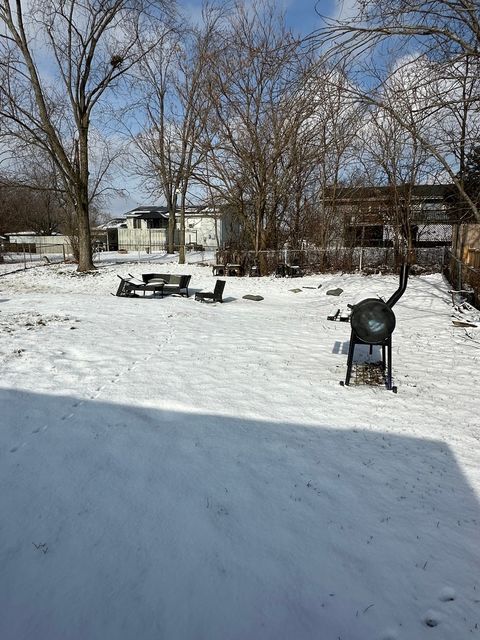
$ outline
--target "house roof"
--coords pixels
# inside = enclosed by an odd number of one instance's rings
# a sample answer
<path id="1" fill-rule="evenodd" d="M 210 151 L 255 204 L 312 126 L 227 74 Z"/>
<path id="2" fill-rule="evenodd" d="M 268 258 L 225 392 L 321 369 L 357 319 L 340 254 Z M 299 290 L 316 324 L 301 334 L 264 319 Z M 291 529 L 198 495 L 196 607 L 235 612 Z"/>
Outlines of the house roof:
<path id="1" fill-rule="evenodd" d="M 190 217 L 218 217 L 220 213 L 218 209 L 215 209 L 211 207 L 206 206 L 204 207 L 201 206 L 197 207 L 190 207 L 185 210 L 185 214 Z"/>
<path id="2" fill-rule="evenodd" d="M 148 220 L 161 219 L 168 219 L 169 215 L 169 209 L 165 206 L 140 206 L 131 210 L 125 214 L 125 218 L 133 219 L 132 218 Z M 185 208 L 185 216 L 188 218 L 204 218 L 212 217 L 217 218 L 221 213 L 220 209 L 213 208 L 210 206 L 189 206 Z M 177 206 L 175 213 L 177 218 L 180 214 L 180 208 Z"/>
<path id="3" fill-rule="evenodd" d="M 41 235 L 33 231 L 19 231 L 15 232 L 7 232 L 6 235 L 8 237 L 27 236 L 32 236 Z"/>
<path id="4" fill-rule="evenodd" d="M 379 225 L 384 224 L 396 201 L 400 205 L 406 201 L 411 208 L 410 213 L 411 222 L 426 224 L 455 224 L 459 218 L 458 213 L 453 207 L 449 206 L 453 189 L 452 185 L 439 184 L 433 185 L 412 185 L 406 184 L 397 186 L 345 187 L 327 189 L 325 195 L 325 204 L 343 208 L 347 216 L 353 216 L 352 221 L 356 224 Z"/>
<path id="5" fill-rule="evenodd" d="M 168 218 L 169 215 L 168 208 L 164 206 L 140 206 L 126 213 L 126 217 L 131 218 L 149 219 L 153 219 Z"/>
<path id="6" fill-rule="evenodd" d="M 119 228 L 126 226 L 126 217 L 116 217 L 118 218 L 113 218 L 97 226 L 96 229 L 101 230 L 103 230 Z"/>
<path id="7" fill-rule="evenodd" d="M 126 218 L 137 218 L 150 220 L 162 218 L 164 219 L 169 217 L 169 209 L 165 206 L 139 206 L 126 213 Z M 212 209 L 211 207 L 195 206 L 190 206 L 185 208 L 185 215 L 188 217 L 210 217 L 218 215 L 218 210 Z M 177 217 L 180 213 L 180 210 L 177 205 L 176 213 Z"/>

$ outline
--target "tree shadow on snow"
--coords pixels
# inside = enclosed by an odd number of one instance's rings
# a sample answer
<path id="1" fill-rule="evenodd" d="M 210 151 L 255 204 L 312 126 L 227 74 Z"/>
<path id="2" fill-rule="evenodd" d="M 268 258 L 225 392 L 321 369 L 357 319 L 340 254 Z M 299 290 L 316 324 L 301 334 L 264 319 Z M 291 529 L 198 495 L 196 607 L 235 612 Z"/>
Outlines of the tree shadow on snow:
<path id="1" fill-rule="evenodd" d="M 0 389 L 3 428 L 0 434 L 1 513 L 0 544 L 2 562 L 0 636 L 7 640 L 20 637 L 63 638 L 273 639 L 348 638 L 362 639 L 430 638 L 434 625 L 436 638 L 468 637 L 476 622 L 480 596 L 478 550 L 480 512 L 478 503 L 451 450 L 442 442 L 372 431 L 353 426 L 343 429 L 178 412 Z"/>

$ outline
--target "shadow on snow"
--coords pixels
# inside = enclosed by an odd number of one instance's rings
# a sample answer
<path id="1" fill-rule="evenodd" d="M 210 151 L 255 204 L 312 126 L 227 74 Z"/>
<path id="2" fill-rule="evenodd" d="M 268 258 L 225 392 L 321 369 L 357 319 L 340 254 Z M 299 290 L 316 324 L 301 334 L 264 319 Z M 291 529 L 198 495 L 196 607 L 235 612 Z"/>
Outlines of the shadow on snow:
<path id="1" fill-rule="evenodd" d="M 176 412 L 0 389 L 0 404 L 3 408 L 0 456 L 0 512 L 1 601 L 0 636 L 5 640 L 23 637 L 56 639 L 113 638 L 221 639 L 396 638 L 432 637 L 426 619 L 437 616 L 436 638 L 464 637 L 473 625 L 478 565 L 479 504 L 445 443 L 359 429 L 339 429 Z"/>

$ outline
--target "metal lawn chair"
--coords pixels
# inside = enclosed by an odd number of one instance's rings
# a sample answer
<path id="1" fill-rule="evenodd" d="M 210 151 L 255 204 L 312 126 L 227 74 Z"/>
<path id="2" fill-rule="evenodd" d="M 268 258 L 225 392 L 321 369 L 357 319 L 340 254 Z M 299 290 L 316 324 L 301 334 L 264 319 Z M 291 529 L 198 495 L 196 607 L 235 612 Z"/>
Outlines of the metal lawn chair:
<path id="1" fill-rule="evenodd" d="M 222 303 L 223 301 L 222 297 L 226 282 L 222 280 L 217 280 L 213 292 L 197 292 L 194 299 L 203 302 L 218 302 Z"/>

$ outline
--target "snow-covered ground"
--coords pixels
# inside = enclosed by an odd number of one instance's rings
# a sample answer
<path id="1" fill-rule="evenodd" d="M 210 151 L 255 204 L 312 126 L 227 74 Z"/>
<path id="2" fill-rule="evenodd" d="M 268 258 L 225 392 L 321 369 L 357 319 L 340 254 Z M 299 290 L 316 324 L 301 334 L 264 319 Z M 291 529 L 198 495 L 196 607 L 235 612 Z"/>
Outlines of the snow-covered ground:
<path id="1" fill-rule="evenodd" d="M 7 273 L 11 273 L 32 268 L 37 268 L 41 265 L 47 266 L 53 263 L 64 263 L 64 256 L 60 253 L 50 253 L 47 255 L 40 253 L 19 253 L 7 252 L 0 255 L 3 260 L 0 264 L 0 276 Z M 114 264 L 126 263 L 131 264 L 132 260 L 138 263 L 146 262 L 153 264 L 165 263 L 171 261 L 171 257 L 163 251 L 154 252 L 134 251 L 123 253 L 113 252 L 98 252 L 94 254 L 93 259 L 96 266 L 102 267 Z M 213 261 L 215 251 L 211 250 L 199 252 L 187 252 L 187 256 L 188 262 L 193 264 L 208 261 Z"/>
<path id="2" fill-rule="evenodd" d="M 196 640 L 407 640 L 480 638 L 480 406 L 478 386 L 480 329 L 453 327 L 447 284 L 437 275 L 410 278 L 407 291 L 395 308 L 397 327 L 393 335 L 393 366 L 398 395 L 379 387 L 338 385 L 345 375 L 350 325 L 325 320 L 330 311 L 370 296 L 388 296 L 398 287 L 395 276 L 323 275 L 294 279 L 227 278 L 223 304 L 208 305 L 177 296 L 161 298 L 116 298 L 117 273 L 190 272 L 192 290 L 213 289 L 215 279 L 206 265 L 108 264 L 106 260 L 95 275 L 78 275 L 70 265 L 43 266 L 0 277 L 0 516 L 0 639 L 5 640 L 124 640 L 137 639 Z M 345 291 L 338 299 L 325 293 L 338 286 Z M 248 293 L 265 297 L 260 303 L 241 298 Z"/>

